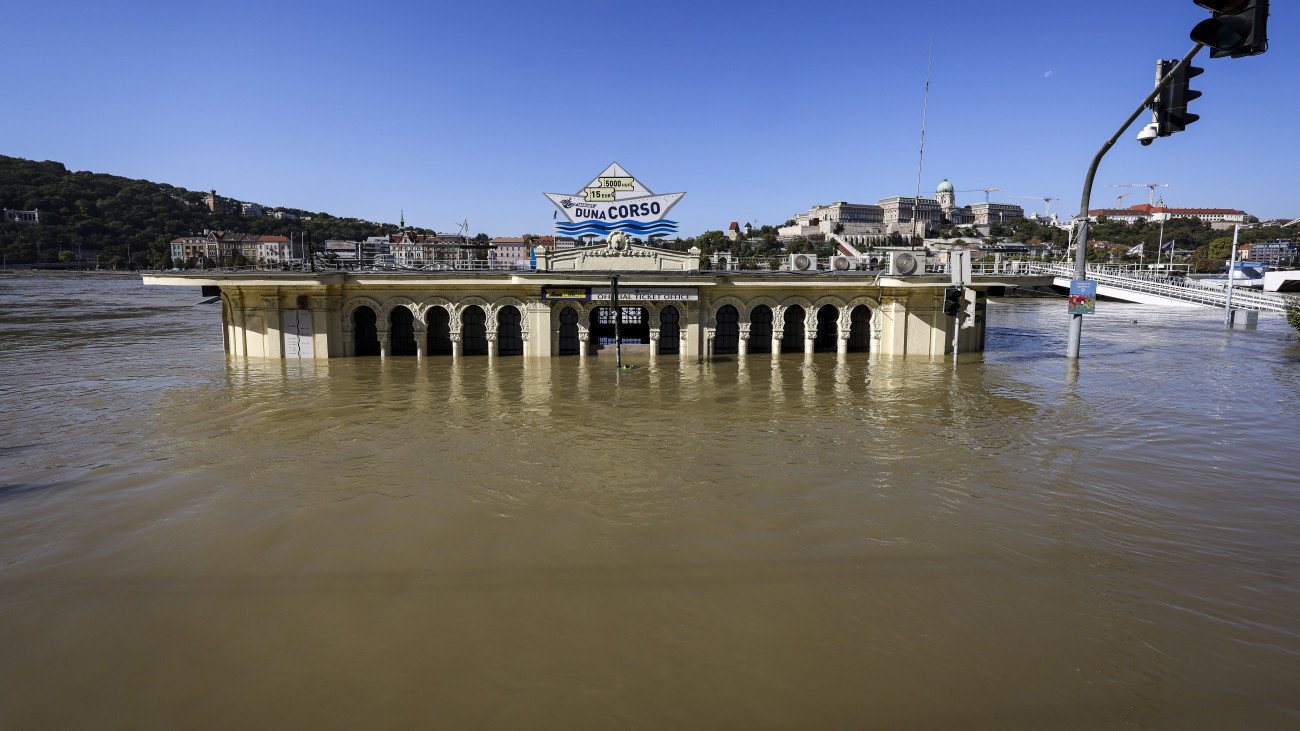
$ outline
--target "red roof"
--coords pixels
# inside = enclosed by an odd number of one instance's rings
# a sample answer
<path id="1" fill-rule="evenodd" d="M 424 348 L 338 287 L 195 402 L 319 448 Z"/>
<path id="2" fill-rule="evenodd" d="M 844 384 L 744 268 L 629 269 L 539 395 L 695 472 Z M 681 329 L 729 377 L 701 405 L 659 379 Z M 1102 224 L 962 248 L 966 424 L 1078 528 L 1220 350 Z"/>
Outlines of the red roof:
<path id="1" fill-rule="evenodd" d="M 263 235 L 258 237 L 258 242 L 277 242 L 290 243 L 290 239 L 284 236 L 276 235 Z"/>
<path id="2" fill-rule="evenodd" d="M 1151 213 L 1192 214 L 1241 214 L 1245 212 L 1234 209 L 1202 208 L 1174 208 L 1154 206 L 1149 204 L 1138 204 L 1130 207 L 1129 210 Z"/>

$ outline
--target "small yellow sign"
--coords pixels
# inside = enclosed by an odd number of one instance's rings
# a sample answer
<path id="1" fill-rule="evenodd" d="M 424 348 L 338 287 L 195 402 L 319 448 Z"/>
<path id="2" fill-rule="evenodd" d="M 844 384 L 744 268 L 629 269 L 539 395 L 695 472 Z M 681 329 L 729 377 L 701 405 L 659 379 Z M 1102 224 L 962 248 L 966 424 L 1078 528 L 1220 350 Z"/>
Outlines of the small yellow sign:
<path id="1" fill-rule="evenodd" d="M 599 186 L 603 188 L 621 191 L 628 191 L 630 192 L 635 190 L 635 179 L 631 177 L 599 177 Z"/>
<path id="2" fill-rule="evenodd" d="M 573 288 L 551 287 L 543 287 L 542 294 L 544 300 L 588 300 L 590 296 L 590 288 Z"/>
<path id="3" fill-rule="evenodd" d="M 615 200 L 616 189 L 608 189 L 597 187 L 589 187 L 584 189 L 586 202 L 611 202 Z"/>

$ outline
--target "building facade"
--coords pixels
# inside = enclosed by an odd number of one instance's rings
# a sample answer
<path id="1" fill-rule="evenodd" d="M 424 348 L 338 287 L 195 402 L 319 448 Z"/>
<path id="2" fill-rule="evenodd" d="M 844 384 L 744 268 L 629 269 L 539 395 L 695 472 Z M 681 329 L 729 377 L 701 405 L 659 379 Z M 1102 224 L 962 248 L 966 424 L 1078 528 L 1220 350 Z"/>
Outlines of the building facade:
<path id="1" fill-rule="evenodd" d="M 1100 216 L 1106 216 L 1109 220 L 1130 223 L 1168 220 L 1179 218 L 1188 218 L 1200 220 L 1217 227 L 1230 227 L 1237 224 L 1256 223 L 1257 218 L 1243 211 L 1235 209 L 1205 208 L 1174 208 L 1161 205 L 1139 204 L 1128 208 L 1118 209 L 1103 208 L 1090 210 L 1088 216 L 1094 220 Z M 1078 215 L 1072 220 L 1077 223 Z"/>
<path id="2" fill-rule="evenodd" d="M 40 213 L 39 209 L 28 211 L 21 210 L 3 209 L 3 220 L 8 223 L 11 222 L 33 224 L 40 224 Z"/>
<path id="3" fill-rule="evenodd" d="M 886 356 L 952 353 L 955 319 L 942 313 L 944 290 L 951 285 L 948 276 L 883 277 L 868 272 L 700 272 L 699 251 L 677 252 L 621 242 L 555 251 L 538 249 L 538 271 L 378 272 L 191 274 L 147 274 L 145 284 L 218 287 L 221 295 L 225 349 L 231 356 L 281 358 L 473 356 L 586 357 L 611 354 L 614 326 L 609 287 L 611 275 L 618 274 L 624 343 L 632 350 L 654 358 L 685 357 L 705 359 L 732 356 L 868 352 Z M 959 351 L 978 351 L 984 348 L 984 322 L 956 332 Z M 968 293 L 976 302 L 987 287 L 1011 284 L 996 277 L 981 277 L 971 284 Z"/>
<path id="4" fill-rule="evenodd" d="M 985 202 L 959 207 L 956 202 L 956 190 L 945 178 L 936 188 L 935 197 L 893 196 L 881 200 L 876 204 L 851 204 L 841 201 L 829 205 L 812 207 L 808 213 L 795 214 L 790 225 L 778 230 L 780 240 L 789 241 L 799 237 L 821 240 L 838 233 L 846 240 L 857 242 L 892 233 L 912 234 L 919 226 L 923 233 L 943 225 L 987 225 L 1024 217 L 1023 207 L 1013 204 Z"/>

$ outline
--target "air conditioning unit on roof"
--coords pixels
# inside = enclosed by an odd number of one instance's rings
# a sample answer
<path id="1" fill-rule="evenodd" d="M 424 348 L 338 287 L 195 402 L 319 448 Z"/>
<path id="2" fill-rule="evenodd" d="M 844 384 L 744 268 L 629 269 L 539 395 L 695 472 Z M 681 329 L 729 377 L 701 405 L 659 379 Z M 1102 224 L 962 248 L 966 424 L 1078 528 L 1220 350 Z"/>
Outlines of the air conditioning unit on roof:
<path id="1" fill-rule="evenodd" d="M 854 257 L 835 255 L 830 259 L 830 270 L 834 272 L 852 271 L 858 269 L 858 260 Z"/>
<path id="2" fill-rule="evenodd" d="M 904 251 L 894 251 L 889 253 L 889 265 L 886 273 L 890 276 L 907 276 L 925 273 L 922 259 L 912 252 Z"/>
<path id="3" fill-rule="evenodd" d="M 817 271 L 817 256 L 809 254 L 791 254 L 789 263 L 791 271 L 804 272 L 813 272 Z"/>

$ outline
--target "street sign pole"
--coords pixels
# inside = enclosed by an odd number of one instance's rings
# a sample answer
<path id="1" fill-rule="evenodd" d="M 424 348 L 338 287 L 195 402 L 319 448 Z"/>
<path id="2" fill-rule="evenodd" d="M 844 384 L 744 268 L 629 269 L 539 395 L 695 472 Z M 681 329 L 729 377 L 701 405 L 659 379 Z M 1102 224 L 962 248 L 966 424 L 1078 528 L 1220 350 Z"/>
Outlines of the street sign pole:
<path id="1" fill-rule="evenodd" d="M 610 308 L 613 314 L 615 326 L 615 335 L 616 369 L 622 370 L 621 351 L 621 309 L 619 305 L 618 286 L 618 276 L 611 276 L 610 304 Z"/>
<path id="2" fill-rule="evenodd" d="M 1225 327 L 1231 327 L 1233 323 L 1232 304 L 1232 297 L 1234 285 L 1234 278 L 1236 266 L 1238 245 L 1238 236 L 1241 226 L 1238 224 L 1234 226 L 1234 232 L 1228 272 L 1225 305 L 1224 321 Z"/>

